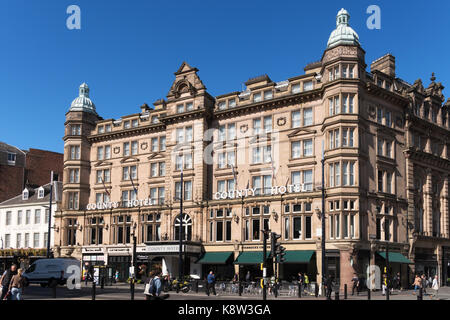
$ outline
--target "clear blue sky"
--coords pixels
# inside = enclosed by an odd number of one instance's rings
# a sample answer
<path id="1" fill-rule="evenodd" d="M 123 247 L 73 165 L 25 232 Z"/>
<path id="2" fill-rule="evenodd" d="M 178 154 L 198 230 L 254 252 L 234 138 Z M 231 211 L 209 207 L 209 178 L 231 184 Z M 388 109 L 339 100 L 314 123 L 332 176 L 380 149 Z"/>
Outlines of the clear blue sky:
<path id="1" fill-rule="evenodd" d="M 86 81 L 91 89 L 91 97 L 103 118 L 116 118 L 139 111 L 139 106 L 165 97 L 174 78 L 173 74 L 184 60 L 200 70 L 199 74 L 212 96 L 239 90 L 248 78 L 267 73 L 276 82 L 302 73 L 306 63 L 320 60 L 330 33 L 335 27 L 335 15 L 342 6 L 351 13 L 350 24 L 356 31 L 365 50 L 367 64 L 388 52 L 397 57 L 397 75 L 410 83 L 420 77 L 428 87 L 431 72 L 436 72 L 437 80 L 450 87 L 450 0 L 411 1 L 330 1 L 309 1 L 293 0 L 277 1 L 229 0 L 225 1 L 205 0 L 177 1 L 150 0 L 146 1 L 128 0 L 0 0 L 0 140 L 24 149 L 37 148 L 63 152 L 63 141 L 65 113 L 78 93 L 78 86 Z M 71 3 L 81 7 L 81 30 L 67 30 L 66 25 L 66 9 Z M 381 30 L 368 30 L 366 8 L 374 3 L 381 7 Z M 450 95 L 450 88 L 444 91 L 447 99 Z"/>

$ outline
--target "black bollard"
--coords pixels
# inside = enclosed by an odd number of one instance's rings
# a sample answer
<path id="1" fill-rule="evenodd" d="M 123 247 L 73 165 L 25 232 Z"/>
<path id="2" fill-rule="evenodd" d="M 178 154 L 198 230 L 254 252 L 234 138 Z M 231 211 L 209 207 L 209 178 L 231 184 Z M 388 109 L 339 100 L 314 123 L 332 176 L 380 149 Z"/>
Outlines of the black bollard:
<path id="1" fill-rule="evenodd" d="M 298 287 L 298 298 L 301 298 L 301 285 L 299 282 Z"/>
<path id="2" fill-rule="evenodd" d="M 368 300 L 371 300 L 371 291 L 372 290 L 368 289 Z"/>
<path id="3" fill-rule="evenodd" d="M 423 300 L 423 290 L 421 287 L 419 290 L 419 293 L 417 297 L 417 300 Z"/>
<path id="4" fill-rule="evenodd" d="M 339 300 L 339 290 L 338 288 L 335 292 L 335 300 Z"/>
<path id="5" fill-rule="evenodd" d="M 197 294 L 199 290 L 199 283 L 197 279 L 196 281 L 196 289 L 195 290 Z"/>
<path id="6" fill-rule="evenodd" d="M 56 299 L 57 296 L 56 289 L 57 286 L 54 284 L 52 284 L 52 294 L 54 299 Z"/>
<path id="7" fill-rule="evenodd" d="M 315 296 L 317 299 L 319 292 L 319 286 L 317 282 L 315 285 Z"/>
<path id="8" fill-rule="evenodd" d="M 103 275 L 101 278 L 101 289 L 104 289 L 105 281 L 105 279 Z"/>
<path id="9" fill-rule="evenodd" d="M 344 300 L 347 300 L 347 284 L 344 284 Z"/>
<path id="10" fill-rule="evenodd" d="M 92 286 L 92 300 L 96 300 L 96 285 L 94 280 L 93 279 Z"/>
<path id="11" fill-rule="evenodd" d="M 243 288 L 242 283 L 240 280 L 238 283 L 239 288 L 238 286 L 239 297 L 240 296 L 242 296 Z"/>

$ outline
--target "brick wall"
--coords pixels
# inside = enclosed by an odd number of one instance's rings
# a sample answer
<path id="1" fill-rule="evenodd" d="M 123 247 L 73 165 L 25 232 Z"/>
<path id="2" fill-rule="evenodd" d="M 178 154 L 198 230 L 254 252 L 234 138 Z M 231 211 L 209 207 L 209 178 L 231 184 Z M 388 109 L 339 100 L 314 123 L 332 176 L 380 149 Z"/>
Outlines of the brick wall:
<path id="1" fill-rule="evenodd" d="M 25 180 L 31 185 L 41 186 L 50 182 L 50 174 L 52 170 L 59 175 L 59 180 L 62 181 L 63 167 L 63 154 L 54 152 L 35 149 L 30 148 L 29 152 L 27 153 L 26 166 L 26 173 Z"/>

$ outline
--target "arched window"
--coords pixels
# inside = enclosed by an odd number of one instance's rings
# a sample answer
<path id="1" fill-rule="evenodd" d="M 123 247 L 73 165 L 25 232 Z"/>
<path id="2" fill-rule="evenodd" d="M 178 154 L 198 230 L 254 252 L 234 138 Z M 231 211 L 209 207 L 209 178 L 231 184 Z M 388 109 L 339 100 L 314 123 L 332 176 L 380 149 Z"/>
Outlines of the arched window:
<path id="1" fill-rule="evenodd" d="M 189 215 L 185 214 L 183 214 L 182 223 L 183 240 L 192 240 L 192 220 Z M 175 240 L 179 240 L 180 238 L 180 215 L 178 215 L 175 220 L 174 225 L 174 236 Z"/>

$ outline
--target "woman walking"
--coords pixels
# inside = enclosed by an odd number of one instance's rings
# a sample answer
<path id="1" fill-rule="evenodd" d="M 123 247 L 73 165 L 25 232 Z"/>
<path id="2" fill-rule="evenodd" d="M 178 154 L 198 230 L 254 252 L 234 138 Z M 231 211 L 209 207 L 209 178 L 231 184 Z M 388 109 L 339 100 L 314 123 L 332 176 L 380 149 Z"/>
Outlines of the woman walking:
<path id="1" fill-rule="evenodd" d="M 432 294 L 430 298 L 432 299 L 435 298 L 437 299 L 437 297 L 439 289 L 439 284 L 438 277 L 436 274 L 432 282 L 432 289 L 434 290 L 434 294 Z"/>
<path id="2" fill-rule="evenodd" d="M 18 270 L 17 274 L 12 277 L 11 282 L 9 288 L 10 293 L 11 291 L 12 300 L 23 300 L 23 292 L 25 281 L 23 275 L 22 277 L 23 271 L 23 269 L 18 269 Z"/>
<path id="3" fill-rule="evenodd" d="M 415 279 L 413 285 L 414 286 L 414 290 L 413 294 L 415 294 L 418 289 L 420 290 L 421 284 L 421 279 L 416 273 Z"/>

